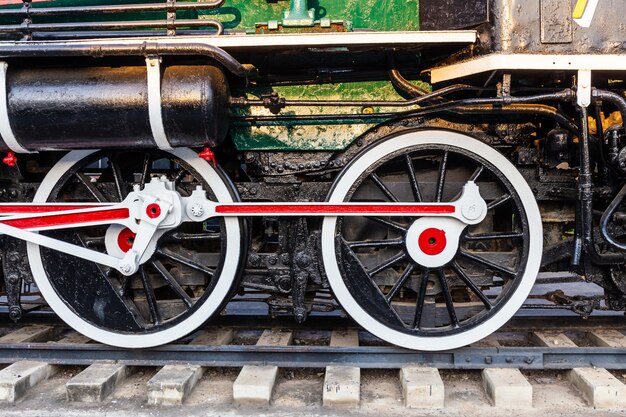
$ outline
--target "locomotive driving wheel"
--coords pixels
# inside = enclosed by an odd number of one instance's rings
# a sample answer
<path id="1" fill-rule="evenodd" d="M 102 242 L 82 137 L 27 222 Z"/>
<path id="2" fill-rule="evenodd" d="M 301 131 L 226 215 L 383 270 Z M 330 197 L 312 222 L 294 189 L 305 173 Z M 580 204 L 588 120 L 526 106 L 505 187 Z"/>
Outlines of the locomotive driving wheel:
<path id="1" fill-rule="evenodd" d="M 188 223 L 165 233 L 151 246 L 136 274 L 126 276 L 114 269 L 55 250 L 28 243 L 28 257 L 37 286 L 52 309 L 69 325 L 90 338 L 106 344 L 135 348 L 155 346 L 173 341 L 190 333 L 219 311 L 228 298 L 235 285 L 242 257 L 242 225 L 237 218 L 215 218 L 204 222 Z M 54 166 L 42 182 L 34 198 L 34 202 L 91 203 L 113 203 L 122 201 L 134 187 L 141 189 L 154 178 L 171 181 L 181 196 L 189 196 L 199 185 L 205 190 L 208 198 L 218 202 L 233 202 L 237 193 L 223 172 L 198 157 L 196 153 L 188 149 L 179 149 L 172 151 L 74 151 L 69 153 Z M 115 224 L 41 232 L 57 239 L 104 253 L 121 256 L 133 246 L 134 232 Z"/>
<path id="2" fill-rule="evenodd" d="M 336 180 L 328 198 L 329 202 L 451 202 L 457 199 L 468 181 L 475 182 L 487 206 L 487 214 L 482 222 L 474 225 L 460 224 L 453 219 L 421 217 L 325 217 L 322 228 L 322 248 L 324 265 L 333 293 L 346 312 L 365 329 L 389 343 L 419 350 L 440 350 L 456 348 L 475 342 L 490 334 L 508 321 L 521 306 L 531 290 L 540 266 L 543 244 L 542 224 L 535 198 L 523 177 L 507 158 L 490 146 L 463 134 L 442 130 L 423 130 L 404 133 L 376 142 L 355 158 Z M 464 213 L 470 216 L 475 208 L 470 206 Z"/>

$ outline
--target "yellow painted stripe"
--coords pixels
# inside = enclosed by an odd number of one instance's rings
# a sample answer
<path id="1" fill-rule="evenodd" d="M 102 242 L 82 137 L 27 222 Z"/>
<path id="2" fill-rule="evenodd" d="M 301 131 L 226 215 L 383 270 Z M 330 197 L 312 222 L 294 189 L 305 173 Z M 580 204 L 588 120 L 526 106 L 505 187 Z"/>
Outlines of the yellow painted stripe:
<path id="1" fill-rule="evenodd" d="M 583 17 L 585 10 L 587 6 L 588 0 L 578 0 L 573 13 L 573 18 L 575 19 L 579 19 Z"/>

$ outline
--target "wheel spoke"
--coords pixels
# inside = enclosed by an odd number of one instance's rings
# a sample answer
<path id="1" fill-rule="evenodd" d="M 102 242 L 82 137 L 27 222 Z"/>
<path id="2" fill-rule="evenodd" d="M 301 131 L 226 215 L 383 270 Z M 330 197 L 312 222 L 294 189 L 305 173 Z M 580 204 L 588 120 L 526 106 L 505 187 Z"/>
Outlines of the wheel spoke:
<path id="1" fill-rule="evenodd" d="M 186 173 L 186 171 L 185 170 L 181 168 L 176 174 L 174 178 L 174 182 L 177 186 L 181 182 Z"/>
<path id="2" fill-rule="evenodd" d="M 406 233 L 407 229 L 407 228 L 397 223 L 387 219 L 379 217 L 375 217 L 368 216 L 370 217 L 365 217 L 368 219 L 378 223 L 389 227 L 390 228 L 402 233 Z"/>
<path id="3" fill-rule="evenodd" d="M 85 235 L 81 233 L 82 234 L 79 234 L 81 241 L 86 248 L 103 247 L 105 244 L 105 237 L 103 236 L 93 237 Z"/>
<path id="4" fill-rule="evenodd" d="M 160 261 L 156 260 L 151 262 L 150 263 L 164 279 L 170 287 L 185 303 L 190 309 L 193 305 L 193 301 L 191 298 L 184 290 L 180 285 Z"/>
<path id="5" fill-rule="evenodd" d="M 124 276 L 121 278 L 120 289 L 120 296 L 125 297 L 128 293 L 131 285 L 132 277 L 133 276 Z"/>
<path id="6" fill-rule="evenodd" d="M 151 157 L 150 153 L 146 152 L 144 155 L 144 160 L 143 160 L 141 176 L 140 181 L 140 188 L 143 189 L 149 177 L 151 162 Z"/>
<path id="7" fill-rule="evenodd" d="M 91 285 L 89 288 L 96 288 L 98 292 L 103 299 L 107 299 L 107 303 L 109 307 L 115 308 L 118 313 L 116 320 L 140 328 L 145 328 L 146 324 L 136 307 L 126 296 L 126 287 L 130 278 L 126 281 L 118 282 L 109 275 L 110 269 L 100 264 L 94 263 L 88 264 L 80 264 L 84 267 L 83 272 L 87 272 L 92 277 L 98 275 L 102 284 Z M 86 244 L 75 230 L 67 241 L 68 243 L 72 243 L 87 248 Z M 80 290 L 76 288 L 77 291 L 86 291 L 85 287 L 81 286 Z M 60 231 L 55 231 L 55 233 L 63 233 Z"/>
<path id="8" fill-rule="evenodd" d="M 410 182 L 414 197 L 416 202 L 422 202 L 422 198 L 418 183 L 416 177 L 415 170 L 412 158 L 407 154 L 405 157 L 405 161 L 407 166 L 407 170 Z"/>
<path id="9" fill-rule="evenodd" d="M 390 239 L 388 240 L 383 240 L 359 241 L 347 242 L 347 244 L 351 249 L 360 248 L 379 248 L 396 247 L 404 245 L 404 239 Z"/>
<path id="10" fill-rule="evenodd" d="M 482 165 L 478 166 L 472 175 L 469 179 L 469 181 L 476 182 L 477 180 L 484 171 L 484 166 Z"/>
<path id="11" fill-rule="evenodd" d="M 158 249 L 157 253 L 171 260 L 178 262 L 191 268 L 195 269 L 208 275 L 212 278 L 214 274 L 214 271 L 202 265 L 183 257 L 176 253 L 165 249 Z"/>
<path id="12" fill-rule="evenodd" d="M 400 278 L 392 288 L 386 296 L 387 303 L 391 303 L 392 299 L 395 297 L 398 292 L 406 283 L 411 276 L 414 269 L 415 269 L 415 263 L 410 263 L 405 270 Z"/>
<path id="13" fill-rule="evenodd" d="M 491 202 L 487 205 L 488 210 L 491 210 L 496 208 L 500 206 L 513 198 L 510 194 L 505 194 L 498 199 Z"/>
<path id="14" fill-rule="evenodd" d="M 374 183 L 388 199 L 392 202 L 399 202 L 398 198 L 394 195 L 391 191 L 382 181 L 378 175 L 374 172 L 369 175 L 371 179 Z"/>
<path id="15" fill-rule="evenodd" d="M 444 188 L 447 169 L 447 164 L 449 152 L 445 151 L 442 157 L 439 168 L 437 184 L 436 195 L 435 202 L 441 202 L 442 200 Z"/>
<path id="16" fill-rule="evenodd" d="M 108 200 L 96 187 L 85 174 L 80 173 L 76 173 L 75 176 L 87 189 L 90 193 L 99 203 L 108 202 Z"/>
<path id="17" fill-rule="evenodd" d="M 487 296 L 481 291 L 466 273 L 465 273 L 457 262 L 452 262 L 451 267 L 455 273 L 485 305 L 490 310 L 493 306 L 491 302 Z"/>
<path id="18" fill-rule="evenodd" d="M 481 257 L 470 253 L 463 250 L 459 251 L 459 255 L 468 260 L 474 263 L 476 263 L 507 275 L 510 277 L 514 277 L 518 274 L 516 272 L 503 267 L 485 259 Z"/>
<path id="19" fill-rule="evenodd" d="M 379 273 L 385 270 L 390 268 L 399 262 L 405 259 L 406 255 L 404 251 L 386 261 L 380 264 L 374 268 L 369 271 L 368 274 L 370 278 Z"/>
<path id="20" fill-rule="evenodd" d="M 157 325 L 161 323 L 162 321 L 160 313 L 152 284 L 151 285 L 150 278 L 147 276 L 144 265 L 140 269 L 140 275 L 145 294 L 150 316 L 153 320 L 154 324 Z"/>
<path id="21" fill-rule="evenodd" d="M 119 197 L 119 202 L 123 201 L 126 196 L 126 192 L 124 189 L 124 181 L 118 164 L 115 158 L 113 156 L 109 157 L 110 167 L 112 171 L 113 176 L 117 192 Z"/>
<path id="22" fill-rule="evenodd" d="M 444 272 L 442 268 L 438 269 L 436 274 L 438 278 L 441 287 L 445 302 L 448 313 L 453 327 L 459 327 L 459 323 L 454 306 L 450 290 L 448 284 L 446 280 Z"/>
<path id="23" fill-rule="evenodd" d="M 416 309 L 412 325 L 412 329 L 422 329 L 420 324 L 425 303 L 425 299 L 428 282 L 429 274 L 429 269 L 423 269 L 420 281 L 420 284 L 417 296 Z"/>
<path id="24" fill-rule="evenodd" d="M 171 240 L 182 241 L 188 241 L 209 240 L 221 240 L 222 238 L 221 233 L 192 233 L 176 232 L 171 235 Z"/>
<path id="25" fill-rule="evenodd" d="M 372 280 L 356 255 L 347 245 L 343 237 L 339 236 L 335 239 L 340 250 L 340 265 L 350 277 L 350 292 L 361 299 L 367 300 L 371 303 L 370 306 L 373 312 L 386 321 L 398 326 L 404 326 L 403 322 L 394 309 L 387 302 L 385 297 L 378 286 Z"/>
<path id="26" fill-rule="evenodd" d="M 481 241 L 485 240 L 508 239 L 516 239 L 523 238 L 524 234 L 521 232 L 502 232 L 498 233 L 473 234 L 466 234 L 464 237 L 466 241 Z"/>

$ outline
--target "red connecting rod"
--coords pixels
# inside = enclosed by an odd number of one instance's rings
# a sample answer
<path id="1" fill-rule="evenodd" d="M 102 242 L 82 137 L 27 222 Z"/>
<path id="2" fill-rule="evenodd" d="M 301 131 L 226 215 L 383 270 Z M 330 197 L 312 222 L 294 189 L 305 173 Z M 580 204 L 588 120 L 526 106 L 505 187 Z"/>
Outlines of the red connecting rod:
<path id="1" fill-rule="evenodd" d="M 456 206 L 450 204 L 362 203 L 345 203 L 341 204 L 325 203 L 230 203 L 230 204 L 215 204 L 215 215 L 219 217 L 226 216 L 263 216 L 267 215 L 298 216 L 336 216 L 399 215 L 411 215 L 418 216 L 455 214 Z M 95 222 L 112 222 L 127 219 L 130 215 L 128 208 L 116 207 L 116 204 L 65 204 L 49 203 L 47 204 L 0 204 L 0 217 L 0 223 L 22 229 L 30 229 L 52 227 L 70 227 L 83 225 Z"/>

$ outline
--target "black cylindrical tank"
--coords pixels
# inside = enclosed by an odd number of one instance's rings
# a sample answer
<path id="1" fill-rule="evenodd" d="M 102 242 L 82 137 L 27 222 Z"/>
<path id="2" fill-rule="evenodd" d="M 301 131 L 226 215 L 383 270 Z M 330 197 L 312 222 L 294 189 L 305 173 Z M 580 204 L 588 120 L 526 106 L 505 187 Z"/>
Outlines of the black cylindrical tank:
<path id="1" fill-rule="evenodd" d="M 32 151 L 104 148 L 156 148 L 149 119 L 147 71 L 145 66 L 36 69 L 9 66 L 7 73 L 7 91 L 8 115 L 13 134 L 22 147 Z M 167 138 L 173 147 L 216 146 L 224 140 L 228 127 L 229 105 L 229 91 L 227 81 L 221 69 L 212 65 L 171 65 L 162 67 L 161 90 L 161 113 Z M 0 149 L 7 150 L 6 145 L 0 140 Z"/>

